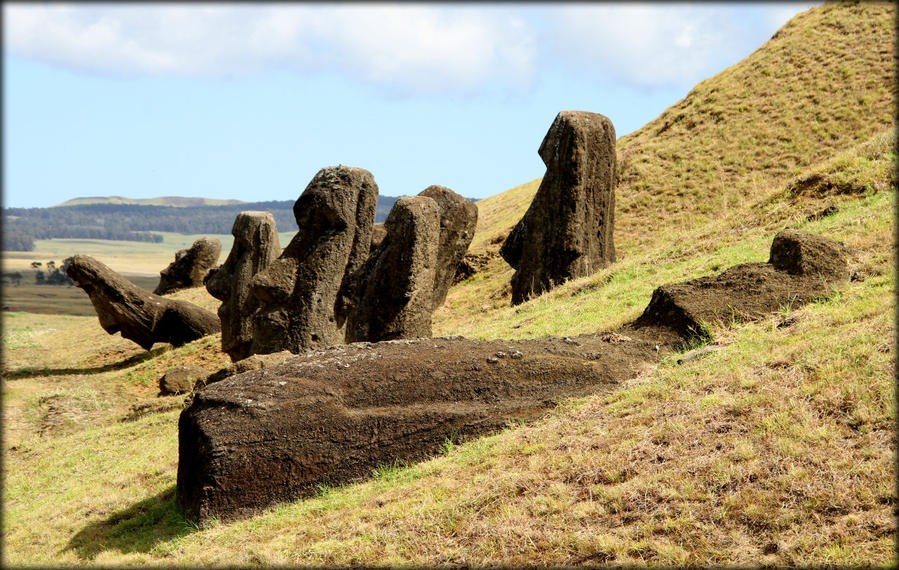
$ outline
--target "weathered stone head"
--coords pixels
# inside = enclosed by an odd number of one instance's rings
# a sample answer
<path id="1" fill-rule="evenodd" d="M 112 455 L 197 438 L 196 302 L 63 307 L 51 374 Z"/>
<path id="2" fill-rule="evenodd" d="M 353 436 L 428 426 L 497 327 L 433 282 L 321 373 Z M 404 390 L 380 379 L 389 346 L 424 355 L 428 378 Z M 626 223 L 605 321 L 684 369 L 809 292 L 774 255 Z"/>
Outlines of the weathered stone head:
<path id="1" fill-rule="evenodd" d="M 354 278 L 359 301 L 357 306 L 347 319 L 346 342 L 389 340 L 431 336 L 431 316 L 433 309 L 433 293 L 440 235 L 440 216 L 438 204 L 427 196 L 398 198 L 385 221 L 386 237 Z"/>
<path id="2" fill-rule="evenodd" d="M 222 326 L 222 349 L 235 361 L 251 356 L 252 332 L 252 317 L 258 307 L 257 298 L 250 294 L 250 281 L 258 273 L 270 265 L 281 252 L 275 221 L 271 213 L 258 211 L 245 211 L 237 215 L 232 228 L 234 243 L 228 257 L 223 265 L 210 271 L 205 285 L 211 295 L 222 301 L 218 313 Z"/>
<path id="3" fill-rule="evenodd" d="M 253 319 L 251 353 L 268 353 L 286 350 L 297 353 L 319 346 L 325 346 L 343 342 L 348 295 L 342 292 L 345 275 L 361 267 L 369 253 L 378 189 L 371 173 L 364 169 L 340 166 L 320 170 L 294 205 L 294 215 L 300 229 L 280 256 L 251 280 L 251 291 L 258 301 L 258 309 Z"/>
<path id="4" fill-rule="evenodd" d="M 444 303 L 448 291 L 453 282 L 454 275 L 474 236 L 478 214 L 477 206 L 470 200 L 442 186 L 432 185 L 418 195 L 432 198 L 438 205 L 440 217 L 440 234 L 433 292 L 433 309 L 437 309 Z"/>
<path id="5" fill-rule="evenodd" d="M 517 270 L 512 279 L 512 303 L 518 304 L 572 278 L 587 276 L 615 260 L 613 237 L 614 217 L 614 193 L 616 162 L 614 127 L 608 118 L 599 114 L 580 111 L 563 111 L 558 114 L 539 148 L 539 153 L 548 168 L 528 211 L 511 232 L 500 251 L 503 258 Z"/>
<path id="6" fill-rule="evenodd" d="M 133 341 L 148 351 L 156 342 L 166 342 L 178 346 L 221 330 L 219 320 L 214 314 L 188 302 L 161 297 L 143 290 L 92 257 L 81 255 L 75 255 L 65 260 L 63 266 L 65 272 L 82 289 L 88 294 L 104 330 L 110 334 L 121 332 L 122 337 Z"/>
<path id="7" fill-rule="evenodd" d="M 160 272 L 160 280 L 153 294 L 161 295 L 170 293 L 178 290 L 202 286 L 208 271 L 216 265 L 221 251 L 221 244 L 218 239 L 214 238 L 203 237 L 195 241 L 189 249 L 180 250 L 176 253 L 175 260 L 168 266 Z"/>

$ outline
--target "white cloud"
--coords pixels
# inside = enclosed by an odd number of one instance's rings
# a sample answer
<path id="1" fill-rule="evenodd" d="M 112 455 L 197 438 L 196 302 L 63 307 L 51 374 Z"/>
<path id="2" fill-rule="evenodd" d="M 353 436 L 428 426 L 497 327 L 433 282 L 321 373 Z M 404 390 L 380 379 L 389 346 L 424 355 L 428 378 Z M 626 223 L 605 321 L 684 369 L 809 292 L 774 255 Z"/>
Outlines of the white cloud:
<path id="1" fill-rule="evenodd" d="M 213 77 L 254 73 L 274 69 L 333 69 L 390 87 L 408 91 L 468 90 L 497 78 L 513 85 L 528 84 L 534 71 L 535 44 L 529 27 L 505 8 L 445 7 L 422 5 L 304 5 L 300 4 L 246 5 L 161 5 L 16 4 L 4 3 L 4 49 L 14 54 L 78 70 L 125 75 L 146 74 L 170 74 Z"/>
<path id="2" fill-rule="evenodd" d="M 553 51 L 556 57 L 577 63 L 588 73 L 609 75 L 625 83 L 647 87 L 668 86 L 690 86 L 748 55 L 793 15 L 807 8 L 812 4 L 803 4 L 772 6 L 696 4 L 688 5 L 658 3 L 654 4 L 631 4 L 567 5 L 549 14 L 550 27 L 554 42 Z M 761 13 L 761 18 L 753 17 Z"/>

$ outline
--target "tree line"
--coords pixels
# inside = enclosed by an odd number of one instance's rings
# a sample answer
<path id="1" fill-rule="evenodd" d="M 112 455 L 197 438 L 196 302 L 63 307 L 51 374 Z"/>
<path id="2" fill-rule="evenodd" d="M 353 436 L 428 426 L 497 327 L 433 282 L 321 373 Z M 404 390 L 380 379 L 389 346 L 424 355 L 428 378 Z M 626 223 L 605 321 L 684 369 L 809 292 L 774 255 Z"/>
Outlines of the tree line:
<path id="1" fill-rule="evenodd" d="M 233 205 L 181 207 L 127 204 L 91 204 L 45 208 L 3 208 L 3 251 L 30 251 L 34 250 L 33 239 L 71 238 L 161 242 L 162 236 L 151 232 L 169 232 L 187 234 L 229 234 L 235 218 L 240 211 L 260 210 L 272 213 L 279 231 L 292 231 L 297 228 L 293 212 L 294 200 L 246 203 Z M 397 198 L 379 195 L 375 222 L 383 222 Z"/>

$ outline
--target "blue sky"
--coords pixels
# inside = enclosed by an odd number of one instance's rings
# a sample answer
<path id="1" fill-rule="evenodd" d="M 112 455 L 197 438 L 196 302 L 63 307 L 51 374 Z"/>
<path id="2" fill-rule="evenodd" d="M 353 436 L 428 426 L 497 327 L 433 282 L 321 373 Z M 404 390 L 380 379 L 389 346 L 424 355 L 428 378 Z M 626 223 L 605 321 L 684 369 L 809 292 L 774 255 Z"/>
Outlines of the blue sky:
<path id="1" fill-rule="evenodd" d="M 543 175 L 544 167 L 536 151 L 558 110 L 571 109 L 598 112 L 611 118 L 619 137 L 637 129 L 687 94 L 691 87 L 751 54 L 791 17 L 813 3 L 707 4 L 366 4 L 4 4 L 3 203 L 6 207 L 47 207 L 75 197 L 117 195 L 136 198 L 170 195 L 257 200 L 295 200 L 320 167 L 342 164 L 370 169 L 383 195 L 415 194 L 431 184 L 441 184 L 469 197 L 484 198 Z"/>

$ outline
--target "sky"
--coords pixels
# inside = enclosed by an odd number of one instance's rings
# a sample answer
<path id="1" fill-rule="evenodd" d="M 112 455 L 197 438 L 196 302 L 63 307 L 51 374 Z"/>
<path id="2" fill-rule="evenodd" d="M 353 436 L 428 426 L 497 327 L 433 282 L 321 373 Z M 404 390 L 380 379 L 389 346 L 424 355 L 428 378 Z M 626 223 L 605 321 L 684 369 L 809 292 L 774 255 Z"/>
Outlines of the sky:
<path id="1" fill-rule="evenodd" d="M 413 195 L 436 183 L 470 198 L 485 198 L 543 175 L 545 168 L 536 151 L 559 110 L 582 110 L 601 113 L 612 119 L 618 138 L 636 130 L 685 96 L 695 84 L 742 60 L 769 39 L 787 20 L 815 3 L 655 3 L 343 4 L 3 3 L 3 206 L 8 207 L 48 207 L 76 197 L 116 195 L 125 197 L 192 196 L 249 201 L 295 200 L 320 168 L 340 164 L 371 170 L 383 196 Z"/>

